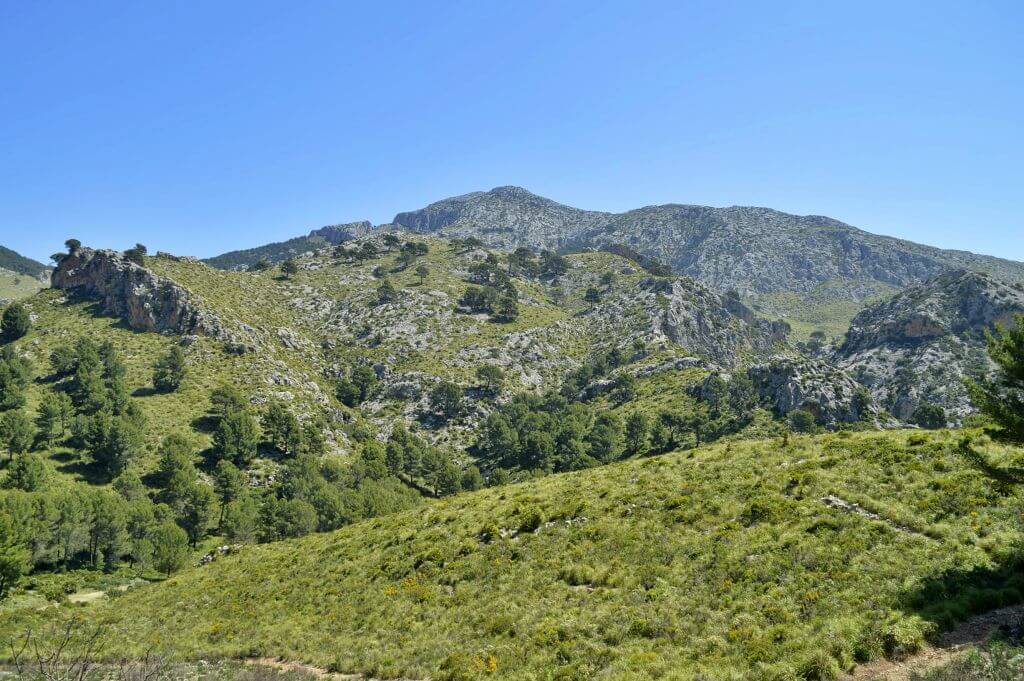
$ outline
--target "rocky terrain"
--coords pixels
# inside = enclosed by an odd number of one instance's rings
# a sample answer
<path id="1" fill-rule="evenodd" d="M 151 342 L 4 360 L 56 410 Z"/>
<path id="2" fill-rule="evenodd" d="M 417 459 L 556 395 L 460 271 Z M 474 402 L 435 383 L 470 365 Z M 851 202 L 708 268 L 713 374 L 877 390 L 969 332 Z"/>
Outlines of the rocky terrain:
<path id="1" fill-rule="evenodd" d="M 688 275 L 720 292 L 736 291 L 741 299 L 765 316 L 787 319 L 802 337 L 817 329 L 840 335 L 860 308 L 904 288 L 957 268 L 992 274 L 1005 281 L 1024 281 L 1024 264 L 961 251 L 945 250 L 866 232 L 829 217 L 792 215 L 767 208 L 738 206 L 719 208 L 695 205 L 667 204 L 614 213 L 585 210 L 561 204 L 518 187 L 498 187 L 486 192 L 474 192 L 438 201 L 420 209 L 398 213 L 390 224 L 373 227 L 367 222 L 324 228 L 285 242 L 210 258 L 210 265 L 227 269 L 245 268 L 263 257 L 273 262 L 314 250 L 326 244 L 390 228 L 443 237 L 474 237 L 491 247 L 509 250 L 522 246 L 566 252 L 624 246 L 670 266 L 675 273 Z"/>
<path id="2" fill-rule="evenodd" d="M 159 276 L 115 251 L 78 248 L 63 257 L 52 276 L 52 286 L 81 297 L 97 299 L 102 302 L 104 312 L 121 318 L 133 330 L 187 334 L 201 333 L 218 336 L 222 331 L 222 326 L 215 316 L 195 305 L 189 292 L 169 279 Z"/>
<path id="3" fill-rule="evenodd" d="M 989 275 L 959 269 L 906 289 L 892 298 L 869 307 L 856 316 L 843 342 L 831 359 L 870 390 L 875 402 L 901 420 L 910 422 L 918 405 L 923 401 L 941 406 L 951 422 L 959 422 L 971 409 L 963 378 L 984 374 L 992 368 L 985 350 L 985 333 L 1000 325 L 1012 324 L 1015 314 L 1024 313 L 1024 284 L 1003 282 Z"/>
<path id="4" fill-rule="evenodd" d="M 221 269 L 236 270 L 243 270 L 263 259 L 274 263 L 313 252 L 330 244 L 336 244 L 356 238 L 372 231 L 374 227 L 367 220 L 349 223 L 325 226 L 311 231 L 308 235 L 293 238 L 283 242 L 277 242 L 253 248 L 233 251 L 205 260 L 210 265 Z"/>
<path id="5" fill-rule="evenodd" d="M 609 244 L 625 244 L 670 264 L 676 272 L 691 276 L 721 290 L 735 289 L 745 296 L 784 291 L 808 293 L 824 282 L 847 279 L 849 297 L 861 297 L 863 287 L 852 282 L 875 282 L 900 288 L 956 267 L 988 271 L 1016 280 L 1024 279 L 1024 265 L 992 257 L 939 249 L 893 238 L 870 234 L 828 217 L 792 215 L 766 208 L 736 206 L 725 208 L 672 204 L 646 207 L 615 215 L 577 209 L 536 196 L 519 187 L 500 187 L 487 192 L 477 192 L 440 201 L 420 210 L 396 214 L 393 224 L 416 232 L 478 237 L 490 245 L 508 248 L 524 245 L 540 248 L 561 249 L 596 247 Z"/>

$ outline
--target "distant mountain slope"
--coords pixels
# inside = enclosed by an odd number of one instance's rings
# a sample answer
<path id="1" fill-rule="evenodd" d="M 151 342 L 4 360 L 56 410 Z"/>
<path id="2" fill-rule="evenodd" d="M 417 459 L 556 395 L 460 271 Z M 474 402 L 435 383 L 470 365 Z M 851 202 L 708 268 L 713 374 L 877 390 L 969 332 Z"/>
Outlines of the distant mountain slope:
<path id="1" fill-rule="evenodd" d="M 940 249 L 889 237 L 874 235 L 828 217 L 791 215 L 767 208 L 751 207 L 718 208 L 672 204 L 646 207 L 619 214 L 586 211 L 559 204 L 516 187 L 500 187 L 487 192 L 478 192 L 439 201 L 420 210 L 400 213 L 392 221 L 407 230 L 462 236 L 476 236 L 490 245 L 511 248 L 522 245 L 553 249 L 568 249 L 621 243 L 666 262 L 677 271 L 721 289 L 735 289 L 745 296 L 784 292 L 810 293 L 826 282 L 842 281 L 857 282 L 871 281 L 887 286 L 904 287 L 953 268 L 964 268 L 992 273 L 1009 280 L 1024 281 L 1024 264 L 981 255 Z M 856 300 L 863 297 L 863 286 L 850 286 L 839 294 Z"/>
<path id="2" fill-rule="evenodd" d="M 0 305 L 10 301 L 23 299 L 35 293 L 46 286 L 50 270 L 46 265 L 20 255 L 11 249 L 0 246 Z"/>
<path id="3" fill-rule="evenodd" d="M 224 270 L 245 269 L 264 258 L 273 263 L 314 251 L 329 244 L 336 244 L 362 236 L 373 229 L 372 225 L 368 220 L 328 226 L 311 231 L 308 235 L 249 249 L 228 252 L 205 260 L 208 265 Z"/>
<path id="4" fill-rule="evenodd" d="M 943 406 L 951 420 L 958 421 L 972 410 L 963 379 L 985 373 L 993 367 L 985 350 L 985 331 L 1000 325 L 1012 324 L 1014 315 L 1024 313 L 1024 285 L 1004 283 L 990 276 L 960 269 L 908 288 L 890 299 L 871 305 L 855 317 L 843 343 L 836 352 L 835 361 L 869 389 L 876 403 L 903 421 L 912 420 L 914 411 L 921 402 Z"/>
<path id="5" fill-rule="evenodd" d="M 10 249 L 0 245 L 0 269 L 4 269 L 16 273 L 38 278 L 42 276 L 50 270 L 48 266 L 21 255 Z"/>

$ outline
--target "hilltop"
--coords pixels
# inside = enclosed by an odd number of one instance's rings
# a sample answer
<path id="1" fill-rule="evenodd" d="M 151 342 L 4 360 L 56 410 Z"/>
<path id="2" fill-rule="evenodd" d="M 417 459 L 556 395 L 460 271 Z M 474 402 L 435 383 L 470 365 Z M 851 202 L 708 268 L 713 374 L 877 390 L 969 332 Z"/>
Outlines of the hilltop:
<path id="1" fill-rule="evenodd" d="M 314 252 L 328 245 L 338 244 L 370 233 L 373 229 L 371 223 L 364 221 L 327 226 L 312 230 L 308 235 L 293 238 L 286 241 L 273 243 L 253 248 L 228 252 L 205 260 L 207 264 L 220 269 L 233 270 L 244 270 L 262 260 L 275 263 Z"/>

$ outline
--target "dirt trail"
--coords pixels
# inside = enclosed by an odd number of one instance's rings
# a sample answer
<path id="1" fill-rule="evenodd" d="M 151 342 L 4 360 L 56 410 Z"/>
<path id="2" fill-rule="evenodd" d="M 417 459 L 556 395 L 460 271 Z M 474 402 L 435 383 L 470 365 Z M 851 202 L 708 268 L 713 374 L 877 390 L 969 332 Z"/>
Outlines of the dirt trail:
<path id="1" fill-rule="evenodd" d="M 845 681 L 907 681 L 913 672 L 921 673 L 948 662 L 965 649 L 984 643 L 1002 626 L 1018 626 L 1024 623 L 1024 604 L 993 610 L 973 617 L 940 636 L 936 646 L 927 648 L 912 656 L 900 661 L 881 660 L 859 666 L 853 672 L 842 677 Z"/>
<path id="2" fill-rule="evenodd" d="M 331 672 L 319 667 L 296 662 L 290 662 L 276 658 L 261 657 L 257 658 L 248 658 L 244 660 L 244 664 L 266 667 L 286 672 L 302 672 L 318 679 L 323 679 L 327 681 L 382 681 L 380 680 L 366 677 L 360 674 L 348 674 Z M 393 681 L 418 681 L 413 679 L 394 679 Z"/>

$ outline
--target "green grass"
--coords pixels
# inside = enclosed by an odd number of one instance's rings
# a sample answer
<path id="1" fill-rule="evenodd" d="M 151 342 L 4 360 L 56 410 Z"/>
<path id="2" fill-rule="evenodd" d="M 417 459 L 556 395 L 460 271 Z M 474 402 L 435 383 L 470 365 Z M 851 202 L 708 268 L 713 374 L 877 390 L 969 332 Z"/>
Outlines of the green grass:
<path id="1" fill-rule="evenodd" d="M 897 288 L 872 280 L 857 282 L 844 281 L 840 282 L 829 281 L 823 282 L 806 294 L 791 292 L 781 292 L 763 295 L 754 300 L 747 301 L 751 308 L 763 316 L 782 319 L 789 323 L 793 330 L 791 339 L 805 342 L 813 331 L 822 331 L 830 338 L 840 338 L 846 333 L 853 318 L 866 306 L 896 293 Z M 860 300 L 850 300 L 835 292 L 838 287 L 847 286 L 861 284 L 864 297 Z"/>
<path id="2" fill-rule="evenodd" d="M 330 534 L 261 546 L 79 610 L 121 633 L 115 652 L 138 652 L 141 642 L 157 636 L 170 651 L 183 658 L 277 656 L 380 677 L 474 678 L 492 661 L 500 678 L 792 678 L 815 669 L 836 670 L 889 651 L 912 650 L 931 631 L 975 610 L 1021 599 L 1021 579 L 979 590 L 961 577 L 973 568 L 996 571 L 1010 562 L 1019 530 L 1020 498 L 995 489 L 955 455 L 956 433 L 862 433 L 727 443 L 457 496 L 406 512 L 362 522 Z M 881 521 L 826 506 L 821 498 L 835 495 L 883 517 Z M 1019 450 L 988 446 L 989 455 L 1004 461 L 1021 457 Z M 17 629 L 30 612 L 7 617 L 6 629 Z"/>
<path id="3" fill-rule="evenodd" d="M 0 305 L 5 301 L 11 301 L 24 299 L 36 293 L 44 287 L 43 282 L 36 278 L 4 269 L 0 269 Z"/>

